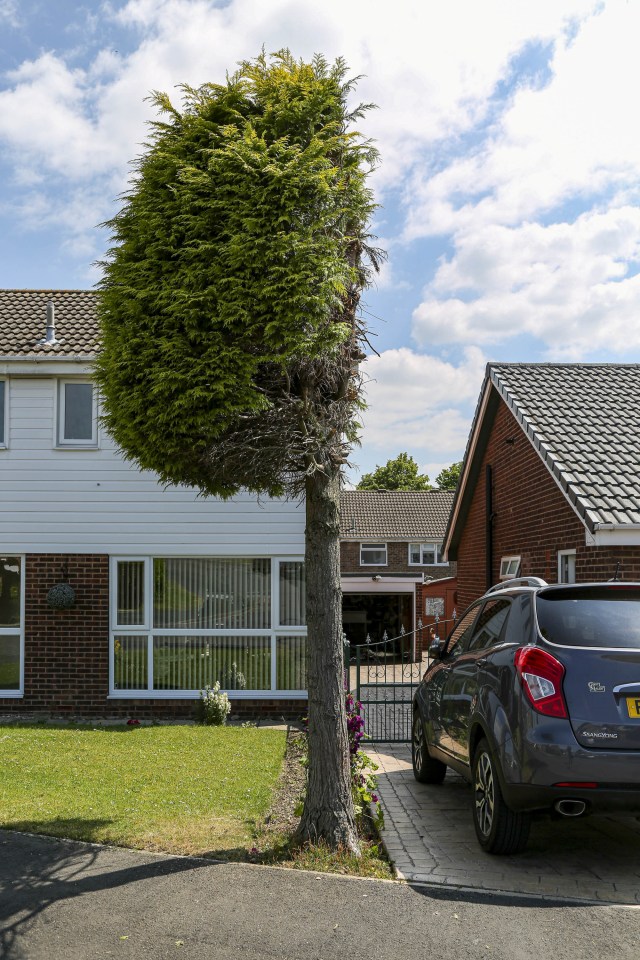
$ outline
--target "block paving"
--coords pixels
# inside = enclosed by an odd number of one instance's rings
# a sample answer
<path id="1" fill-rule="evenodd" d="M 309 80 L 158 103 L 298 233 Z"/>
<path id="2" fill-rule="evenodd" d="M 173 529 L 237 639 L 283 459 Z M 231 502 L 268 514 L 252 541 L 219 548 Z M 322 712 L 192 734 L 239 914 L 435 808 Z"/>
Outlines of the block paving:
<path id="1" fill-rule="evenodd" d="M 378 791 L 386 818 L 382 838 L 398 878 L 409 881 L 482 890 L 625 904 L 640 904 L 640 818 L 633 815 L 597 816 L 575 819 L 541 818 L 533 822 L 529 844 L 525 852 L 516 856 L 500 857 L 485 854 L 477 843 L 471 813 L 471 789 L 463 779 L 449 770 L 443 784 L 438 786 L 419 784 L 412 775 L 410 744 L 370 744 L 366 751 L 378 765 Z"/>

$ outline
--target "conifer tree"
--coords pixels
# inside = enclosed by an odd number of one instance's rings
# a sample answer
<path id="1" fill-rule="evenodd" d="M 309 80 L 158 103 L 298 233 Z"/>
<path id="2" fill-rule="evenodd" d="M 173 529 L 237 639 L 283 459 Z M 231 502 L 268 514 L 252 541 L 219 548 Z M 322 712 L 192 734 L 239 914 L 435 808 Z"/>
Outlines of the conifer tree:
<path id="1" fill-rule="evenodd" d="M 367 332 L 358 306 L 361 293 L 379 266 L 380 252 L 370 246 L 367 228 L 375 204 L 365 180 L 377 159 L 376 150 L 352 128 L 369 105 L 350 110 L 348 100 L 354 86 L 341 59 L 330 65 L 319 55 L 310 63 L 296 61 L 287 50 L 244 63 L 224 83 L 182 88 L 183 104 L 178 109 L 164 93 L 152 96 L 160 113 L 119 211 L 109 223 L 113 243 L 105 259 L 99 310 L 103 344 L 96 368 L 107 428 L 128 457 L 169 484 L 189 484 L 208 495 L 231 497 L 242 489 L 275 496 L 305 497 L 309 721 L 308 789 L 298 836 L 358 850 L 352 801 L 342 679 L 341 606 L 339 559 L 339 495 L 342 472 L 355 438 L 362 401 L 359 368 Z"/>

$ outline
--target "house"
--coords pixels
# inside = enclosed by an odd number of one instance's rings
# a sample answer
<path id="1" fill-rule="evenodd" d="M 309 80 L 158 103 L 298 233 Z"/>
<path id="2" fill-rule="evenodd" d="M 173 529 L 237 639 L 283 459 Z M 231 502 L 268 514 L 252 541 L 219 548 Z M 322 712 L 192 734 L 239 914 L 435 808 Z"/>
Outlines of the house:
<path id="1" fill-rule="evenodd" d="M 85 291 L 36 291 L 0 290 L 0 713 L 127 717 L 191 714 L 201 688 L 218 680 L 229 690 L 234 712 L 264 712 L 297 716 L 304 710 L 305 691 L 304 508 L 289 501 L 240 495 L 228 502 L 198 497 L 193 488 L 162 488 L 152 473 L 140 471 L 120 453 L 100 424 L 100 401 L 90 376 L 97 347 L 96 293 Z"/>
<path id="2" fill-rule="evenodd" d="M 444 544 L 446 555 L 458 564 L 458 590 L 460 610 L 497 581 L 519 575 L 539 576 L 549 582 L 585 582 L 611 579 L 640 580 L 640 364 L 511 364 L 489 363 L 487 369 L 467 447 Z"/>
<path id="3" fill-rule="evenodd" d="M 412 491 L 346 490 L 341 495 L 341 578 L 343 594 L 343 622 L 345 634 L 352 645 L 380 641 L 386 631 L 389 638 L 399 635 L 403 629 L 408 633 L 415 632 L 420 622 L 426 627 L 433 623 L 437 614 L 440 620 L 451 616 L 456 603 L 455 564 L 448 563 L 443 557 L 442 544 L 455 493 L 447 490 Z"/>

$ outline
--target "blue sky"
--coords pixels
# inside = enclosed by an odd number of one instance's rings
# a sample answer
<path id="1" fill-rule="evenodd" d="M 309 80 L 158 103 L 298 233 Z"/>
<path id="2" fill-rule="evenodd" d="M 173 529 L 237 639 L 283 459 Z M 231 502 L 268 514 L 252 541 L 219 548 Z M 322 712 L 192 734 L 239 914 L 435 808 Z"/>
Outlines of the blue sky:
<path id="1" fill-rule="evenodd" d="M 406 449 L 430 476 L 462 456 L 486 361 L 640 361 L 640 135 L 634 99 L 640 84 L 640 3 L 625 0 L 400 0 L 394 5 L 376 0 L 226 0 L 89 0 L 81 6 L 62 0 L 0 0 L 0 283 L 1 287 L 80 288 L 95 284 L 107 237 L 97 225 L 112 214 L 153 113 L 144 99 L 150 90 L 221 80 L 239 59 L 287 46 L 299 57 L 344 55 L 355 74 L 363 74 L 358 98 L 378 104 L 361 128 L 377 140 L 383 161 L 372 182 L 381 206 L 373 227 L 390 256 L 377 285 L 364 296 L 376 351 L 365 364 L 369 382 L 362 448 L 353 454 L 358 469 L 370 470 Z"/>

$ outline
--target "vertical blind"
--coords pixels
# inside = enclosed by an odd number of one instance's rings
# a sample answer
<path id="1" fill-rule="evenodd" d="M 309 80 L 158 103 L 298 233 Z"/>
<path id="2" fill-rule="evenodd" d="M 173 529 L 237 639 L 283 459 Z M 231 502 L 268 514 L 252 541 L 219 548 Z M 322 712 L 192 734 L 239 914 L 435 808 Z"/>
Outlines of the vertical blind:
<path id="1" fill-rule="evenodd" d="M 153 560 L 153 597 L 145 596 L 145 560 L 118 560 L 116 570 L 117 633 L 114 637 L 114 689 L 119 690 L 148 690 L 150 669 L 152 691 L 198 691 L 219 682 L 222 689 L 231 691 L 306 690 L 306 637 L 300 629 L 305 625 L 305 582 L 303 561 L 280 561 L 276 599 L 278 626 L 299 628 L 295 635 L 271 633 L 271 560 L 267 558 L 157 558 Z M 152 637 L 140 630 L 151 616 Z M 264 631 L 261 635 L 242 631 Z"/>

